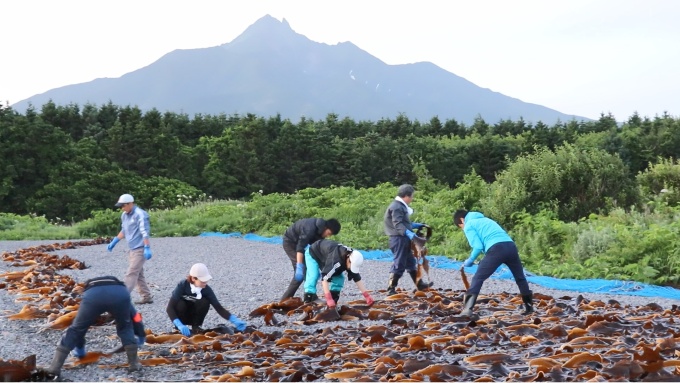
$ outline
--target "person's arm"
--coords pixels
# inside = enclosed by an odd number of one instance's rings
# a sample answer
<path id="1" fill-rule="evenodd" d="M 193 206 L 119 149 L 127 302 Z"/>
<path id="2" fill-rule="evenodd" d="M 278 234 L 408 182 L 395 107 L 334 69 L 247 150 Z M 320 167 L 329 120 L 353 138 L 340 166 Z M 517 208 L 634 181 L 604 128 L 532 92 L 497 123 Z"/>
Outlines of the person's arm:
<path id="1" fill-rule="evenodd" d="M 178 318 L 178 315 L 175 309 L 175 307 L 178 303 L 178 299 L 174 297 L 174 294 L 170 299 L 166 308 L 166 312 L 168 315 L 171 321 L 173 321 Z"/>
<path id="2" fill-rule="evenodd" d="M 225 308 L 221 304 L 214 293 L 215 292 L 207 287 L 203 289 L 203 296 L 207 299 L 210 304 L 223 319 L 229 320 L 232 314 Z"/>
<path id="3" fill-rule="evenodd" d="M 405 215 L 407 214 L 405 210 L 400 207 L 392 211 L 392 222 L 396 230 L 398 231 L 399 235 L 406 235 L 406 230 L 410 229 L 410 227 L 406 227 L 405 220 L 406 222 Z"/>
<path id="4" fill-rule="evenodd" d="M 472 249 L 469 257 L 465 262 L 465 266 L 468 267 L 473 266 L 474 262 L 483 251 L 484 250 L 484 246 L 483 242 L 476 232 L 472 226 L 466 225 L 464 229 L 464 233 Z"/>

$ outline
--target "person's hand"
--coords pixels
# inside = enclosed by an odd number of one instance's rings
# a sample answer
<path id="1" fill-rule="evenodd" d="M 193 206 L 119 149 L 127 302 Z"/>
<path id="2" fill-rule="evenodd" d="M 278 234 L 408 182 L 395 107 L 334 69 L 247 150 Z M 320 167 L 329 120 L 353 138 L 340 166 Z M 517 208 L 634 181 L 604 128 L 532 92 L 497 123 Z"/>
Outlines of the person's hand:
<path id="1" fill-rule="evenodd" d="M 177 319 L 173 320 L 173 323 L 183 336 L 190 336 L 191 333 L 189 328 L 187 327 L 189 326 L 184 325 L 178 317 Z"/>
<path id="2" fill-rule="evenodd" d="M 113 249 L 120 240 L 118 237 L 114 237 L 112 241 L 111 241 L 107 247 L 107 250 L 110 252 L 112 252 Z"/>
<path id="3" fill-rule="evenodd" d="M 416 230 L 421 228 L 425 226 L 425 224 L 421 223 L 414 222 L 411 224 L 412 228 L 412 229 Z"/>
<path id="4" fill-rule="evenodd" d="M 336 303 L 332 296 L 331 292 L 330 291 L 325 293 L 325 297 L 327 305 L 330 308 L 334 308 L 336 305 Z"/>
<path id="5" fill-rule="evenodd" d="M 233 314 L 231 314 L 229 318 L 229 320 L 235 327 L 238 331 L 242 332 L 245 330 L 246 326 L 246 322 L 243 321 L 237 317 Z"/>
<path id="6" fill-rule="evenodd" d="M 76 347 L 73 349 L 73 353 L 77 358 L 81 359 L 86 356 L 86 352 L 85 347 Z"/>
<path id="7" fill-rule="evenodd" d="M 297 263 L 296 265 L 295 276 L 295 280 L 299 282 L 303 281 L 304 277 L 304 275 L 305 267 L 303 263 Z"/>
<path id="8" fill-rule="evenodd" d="M 407 237 L 411 240 L 417 235 L 412 231 L 410 230 L 406 230 L 405 233 Z"/>
<path id="9" fill-rule="evenodd" d="M 374 300 L 371 296 L 368 291 L 364 291 L 362 294 L 364 297 L 366 301 L 367 305 L 371 306 L 374 302 Z"/>
<path id="10" fill-rule="evenodd" d="M 144 252 L 143 254 L 146 260 L 150 260 L 152 256 L 152 253 L 150 249 L 150 246 L 146 245 L 148 246 L 144 246 Z"/>
<path id="11" fill-rule="evenodd" d="M 464 267 L 470 267 L 474 265 L 474 259 L 470 258 L 468 258 L 464 263 Z"/>
<path id="12" fill-rule="evenodd" d="M 138 339 L 137 343 L 139 347 L 140 347 L 145 344 L 146 340 L 146 337 L 142 336 L 139 336 Z"/>

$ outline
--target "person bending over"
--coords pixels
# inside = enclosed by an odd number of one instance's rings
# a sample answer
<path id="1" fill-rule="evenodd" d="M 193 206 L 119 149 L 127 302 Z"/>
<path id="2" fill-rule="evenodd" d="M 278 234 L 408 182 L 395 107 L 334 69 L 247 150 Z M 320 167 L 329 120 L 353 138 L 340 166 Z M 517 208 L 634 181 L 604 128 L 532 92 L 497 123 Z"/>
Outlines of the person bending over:
<path id="1" fill-rule="evenodd" d="M 225 319 L 231 322 L 238 331 L 244 331 L 246 327 L 246 323 L 227 310 L 221 305 L 212 289 L 207 283 L 212 278 L 206 265 L 202 263 L 197 263 L 192 266 L 186 279 L 178 283 L 172 294 L 167 306 L 166 311 L 171 321 L 181 334 L 185 336 L 189 336 L 193 333 L 199 333 L 203 331 L 201 327 L 208 313 L 210 306 L 214 307 L 218 314 Z M 187 325 L 192 325 L 191 331 Z"/>

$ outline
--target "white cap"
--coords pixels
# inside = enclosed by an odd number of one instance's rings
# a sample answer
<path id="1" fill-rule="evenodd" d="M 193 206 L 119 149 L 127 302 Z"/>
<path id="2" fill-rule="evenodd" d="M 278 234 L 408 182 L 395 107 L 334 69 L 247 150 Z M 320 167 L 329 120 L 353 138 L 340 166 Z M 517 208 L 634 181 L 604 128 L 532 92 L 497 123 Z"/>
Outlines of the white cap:
<path id="1" fill-rule="evenodd" d="M 196 263 L 191 267 L 190 272 L 190 276 L 198 278 L 200 281 L 204 282 L 208 282 L 212 277 L 210 274 L 206 265 L 202 263 Z"/>
<path id="2" fill-rule="evenodd" d="M 134 199 L 132 195 L 128 194 L 124 194 L 120 196 L 118 201 L 115 206 L 118 207 L 122 206 L 124 204 L 130 203 L 134 202 Z"/>
<path id="3" fill-rule="evenodd" d="M 357 274 L 361 273 L 362 266 L 364 259 L 363 254 L 357 250 L 353 250 L 350 254 L 349 257 L 351 264 L 350 263 L 351 272 Z"/>

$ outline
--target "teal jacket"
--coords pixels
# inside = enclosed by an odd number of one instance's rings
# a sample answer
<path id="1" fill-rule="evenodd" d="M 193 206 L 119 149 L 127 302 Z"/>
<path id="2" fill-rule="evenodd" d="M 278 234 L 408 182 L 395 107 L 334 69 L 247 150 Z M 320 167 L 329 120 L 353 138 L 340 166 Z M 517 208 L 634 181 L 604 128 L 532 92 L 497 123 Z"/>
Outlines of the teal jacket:
<path id="1" fill-rule="evenodd" d="M 501 242 L 513 242 L 513 240 L 501 226 L 493 220 L 484 216 L 482 213 L 470 211 L 464 219 L 464 233 L 472 249 L 469 259 L 471 263 L 483 252 L 485 253 L 494 245 Z"/>

